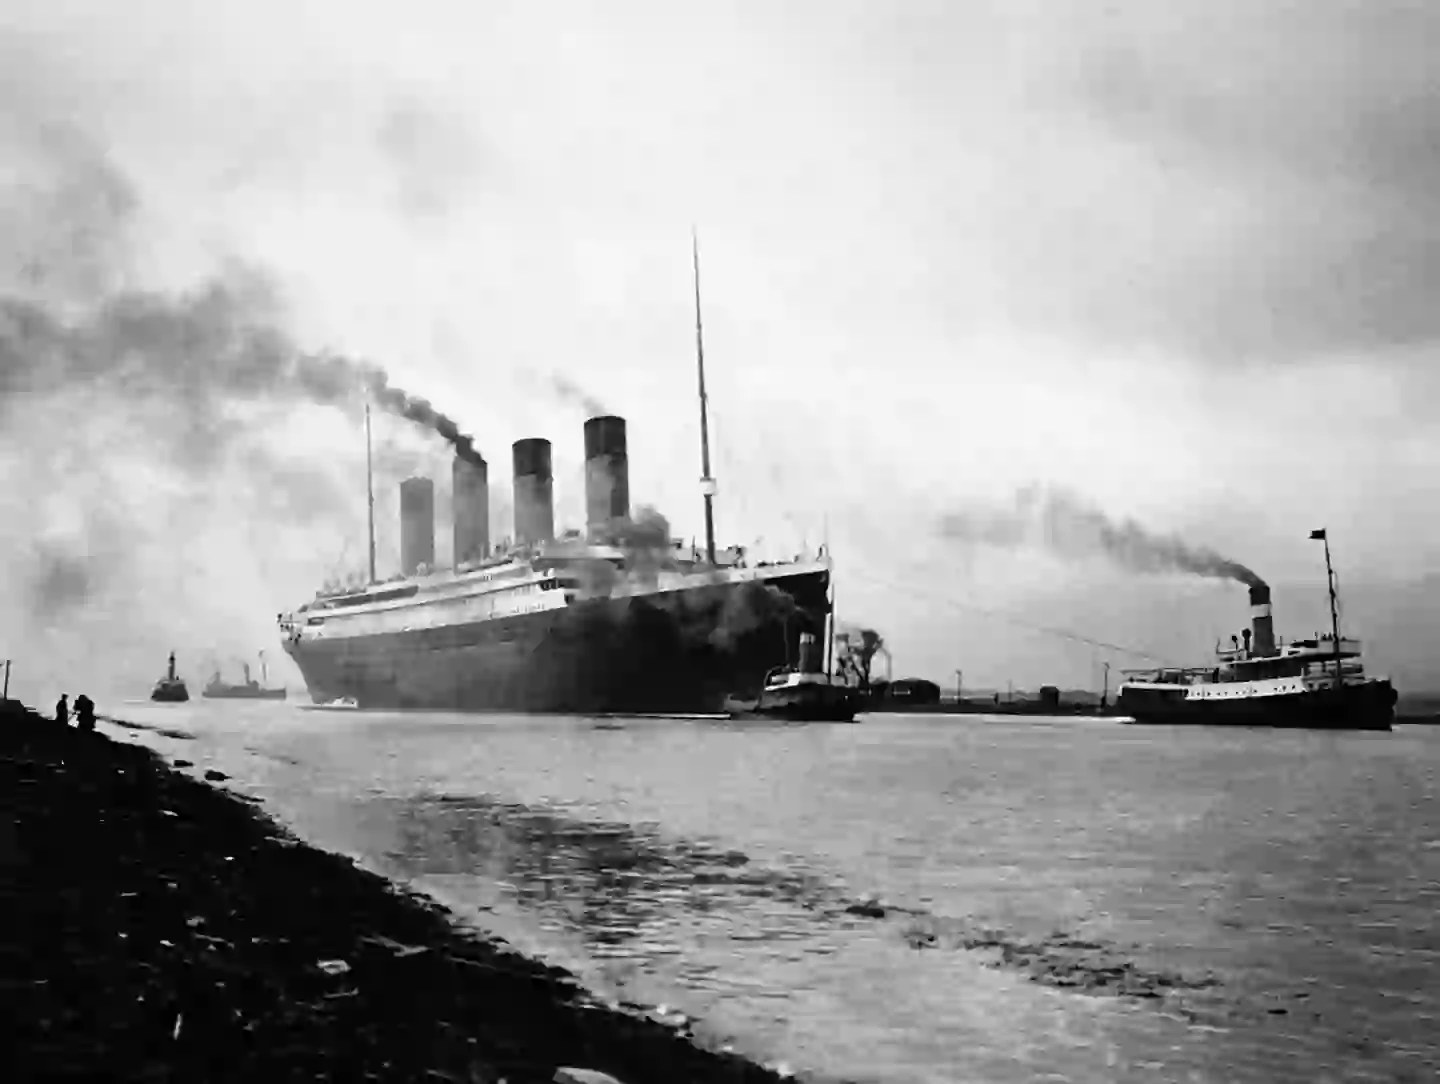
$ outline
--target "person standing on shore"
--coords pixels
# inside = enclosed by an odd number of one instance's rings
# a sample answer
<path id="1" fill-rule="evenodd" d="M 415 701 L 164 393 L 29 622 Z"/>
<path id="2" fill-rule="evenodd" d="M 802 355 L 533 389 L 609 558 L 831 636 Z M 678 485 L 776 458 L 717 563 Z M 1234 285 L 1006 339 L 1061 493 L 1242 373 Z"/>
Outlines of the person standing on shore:
<path id="1" fill-rule="evenodd" d="M 76 698 L 75 709 L 78 727 L 81 731 L 93 732 L 95 728 L 94 704 L 87 695 L 82 693 Z"/>
<path id="2" fill-rule="evenodd" d="M 62 694 L 55 705 L 55 721 L 62 726 L 68 726 L 69 711 L 68 700 L 68 694 Z"/>

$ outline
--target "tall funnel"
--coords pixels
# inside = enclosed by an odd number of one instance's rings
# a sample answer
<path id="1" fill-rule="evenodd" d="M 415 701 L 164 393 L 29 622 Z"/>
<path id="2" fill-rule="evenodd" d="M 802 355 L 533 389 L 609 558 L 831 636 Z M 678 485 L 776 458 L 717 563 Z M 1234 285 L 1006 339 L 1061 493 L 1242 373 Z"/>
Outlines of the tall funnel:
<path id="1" fill-rule="evenodd" d="M 552 459 L 550 442 L 543 438 L 527 438 L 514 442 L 513 448 L 515 540 L 521 546 L 553 541 L 554 532 Z"/>
<path id="2" fill-rule="evenodd" d="M 422 564 L 428 568 L 434 566 L 434 486 L 429 478 L 413 477 L 402 482 L 400 486 L 401 528 L 401 563 L 403 575 L 414 575 Z"/>
<path id="3" fill-rule="evenodd" d="M 1272 618 L 1269 586 L 1263 583 L 1250 585 L 1249 591 L 1253 636 L 1251 646 L 1254 657 L 1266 657 L 1273 656 L 1276 650 Z"/>
<path id="4" fill-rule="evenodd" d="M 462 563 L 481 560 L 488 556 L 489 542 L 488 468 L 485 460 L 476 455 L 469 458 L 457 455 L 452 464 L 453 561 L 457 569 Z"/>
<path id="5" fill-rule="evenodd" d="M 617 416 L 597 416 L 587 420 L 584 425 L 586 514 L 587 532 L 592 540 L 603 537 L 612 528 L 629 517 L 628 464 L 625 420 Z"/>

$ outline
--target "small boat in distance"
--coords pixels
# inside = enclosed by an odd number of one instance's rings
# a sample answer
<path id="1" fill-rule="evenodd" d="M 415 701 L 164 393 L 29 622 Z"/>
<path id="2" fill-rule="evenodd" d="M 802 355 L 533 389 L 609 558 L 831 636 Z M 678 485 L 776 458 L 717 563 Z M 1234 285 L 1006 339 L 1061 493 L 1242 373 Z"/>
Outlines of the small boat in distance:
<path id="1" fill-rule="evenodd" d="M 742 701 L 731 698 L 728 705 L 731 719 L 770 719 L 797 722 L 854 722 L 858 704 L 857 692 L 848 685 L 834 681 L 833 676 L 822 668 L 818 645 L 812 633 L 801 633 L 799 648 L 799 666 L 773 667 L 766 675 L 757 699 L 753 701 Z"/>
<path id="2" fill-rule="evenodd" d="M 202 694 L 206 698 L 285 700 L 288 692 L 284 687 L 268 688 L 252 679 L 248 663 L 242 663 L 244 678 L 243 684 L 235 685 L 222 682 L 219 670 L 215 672 L 210 681 L 205 687 Z M 268 680 L 268 672 L 265 665 L 263 652 L 261 651 L 262 679 Z"/>
<path id="3" fill-rule="evenodd" d="M 167 675 L 159 680 L 154 686 L 150 697 L 151 701 L 166 702 L 185 702 L 189 700 L 188 686 L 176 674 L 175 654 L 172 650 L 169 656 Z"/>

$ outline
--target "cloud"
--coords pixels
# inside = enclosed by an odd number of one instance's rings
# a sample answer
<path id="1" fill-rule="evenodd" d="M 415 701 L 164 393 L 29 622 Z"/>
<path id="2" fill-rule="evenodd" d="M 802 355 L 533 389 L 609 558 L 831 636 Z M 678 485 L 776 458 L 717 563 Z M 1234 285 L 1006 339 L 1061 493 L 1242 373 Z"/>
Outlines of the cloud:
<path id="1" fill-rule="evenodd" d="M 509 441 L 538 434 L 555 440 L 557 507 L 580 506 L 580 424 L 549 377 L 592 391 L 628 419 L 634 500 L 664 508 L 682 537 L 701 535 L 688 226 L 700 226 L 719 542 L 755 540 L 789 556 L 830 517 L 848 616 L 884 628 L 899 654 L 949 642 L 963 620 L 933 628 L 884 589 L 861 590 L 858 573 L 913 576 L 950 595 L 985 577 L 985 604 L 999 613 L 1030 604 L 1043 576 L 1017 554 L 982 554 L 971 574 L 935 538 L 934 513 L 1041 479 L 1244 556 L 1277 582 L 1314 571 L 1304 534 L 1327 523 L 1356 569 L 1434 567 L 1429 514 L 1439 451 L 1425 408 L 1439 390 L 1427 283 L 1433 276 L 1435 173 L 1428 11 L 1398 17 L 1375 5 L 1052 3 L 740 5 L 706 12 L 657 3 L 564 13 L 486 9 L 447 0 L 361 6 L 318 0 L 300 18 L 274 0 L 215 11 L 159 0 L 154 19 L 30 4 L 36 37 L 0 67 L 0 134 L 22 151 L 0 163 L 0 223 L 47 277 L 25 280 L 22 260 L 0 253 L 0 272 L 13 324 L 58 351 L 93 321 L 115 334 L 169 311 L 242 358 L 268 321 L 293 343 L 331 343 L 344 358 L 374 358 L 473 425 L 491 456 L 495 535 L 505 534 Z M 296 548 L 334 563 L 343 526 L 363 557 L 363 464 L 355 421 L 227 392 L 192 436 L 224 438 L 205 487 L 253 484 L 262 507 L 329 508 L 319 540 Z M 83 410 L 118 410 L 177 458 L 193 377 L 140 380 L 157 395 L 104 407 L 99 379 Z M 44 408 L 68 417 L 81 399 L 41 376 L 7 417 Z M 308 591 L 315 561 L 276 559 L 263 592 Z M 1164 606 L 1174 583 L 1124 576 L 1114 590 Z M 995 666 L 1039 648 L 988 626 Z M 334 503 L 320 502 L 297 477 L 316 468 L 339 476 Z M 225 509 L 186 494 L 236 529 L 252 498 Z M 63 146 L 46 145 L 38 119 L 71 125 Z M 153 353 L 184 360 L 183 338 Z M 336 24 L 347 27 L 343 55 L 330 48 Z M 384 492 L 382 545 L 394 501 Z M 1120 621 L 1100 637 L 1125 641 Z"/>
<path id="2" fill-rule="evenodd" d="M 1053 278 L 1038 276 L 1041 294 L 1078 287 L 1058 326 L 1118 345 L 1155 344 L 1209 361 L 1295 361 L 1432 342 L 1440 331 L 1431 285 L 1440 273 L 1440 88 L 1430 44 L 1440 33 L 1440 10 L 1418 5 L 1320 3 L 1301 6 L 1233 3 L 1107 6 L 1059 23 L 1072 63 L 1057 65 L 1053 91 L 1059 123 L 1088 124 L 1105 144 L 1111 183 L 1091 190 L 1095 205 L 1070 207 L 1081 240 L 1099 251 L 1067 252 L 1063 218 L 1043 216 L 1040 228 L 1061 239 Z M 1073 275 L 1082 259 L 1091 273 L 1088 282 Z"/>

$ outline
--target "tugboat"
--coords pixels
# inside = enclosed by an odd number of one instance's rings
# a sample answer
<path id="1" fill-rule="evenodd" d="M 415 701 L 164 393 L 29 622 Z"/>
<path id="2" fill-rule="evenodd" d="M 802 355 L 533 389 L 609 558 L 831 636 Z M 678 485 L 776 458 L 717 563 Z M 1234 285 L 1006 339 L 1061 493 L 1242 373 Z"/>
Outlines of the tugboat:
<path id="1" fill-rule="evenodd" d="M 242 663 L 244 678 L 243 684 L 235 685 L 222 682 L 220 671 L 216 671 L 202 693 L 205 698 L 259 699 L 274 700 L 285 700 L 288 692 L 284 687 L 268 688 L 252 679 L 248 663 Z M 263 651 L 260 656 L 262 668 L 262 679 L 268 680 Z"/>
<path id="2" fill-rule="evenodd" d="M 175 654 L 172 650 L 169 656 L 167 675 L 158 681 L 152 690 L 150 700 L 164 702 L 185 702 L 189 700 L 188 688 L 182 679 L 176 675 Z"/>
<path id="3" fill-rule="evenodd" d="M 795 722 L 854 722 L 857 706 L 855 691 L 844 683 L 838 683 L 822 668 L 819 648 L 813 633 L 799 635 L 799 666 L 773 667 L 766 675 L 757 699 L 752 702 L 731 700 L 728 713 L 732 719 L 770 719 Z"/>
<path id="4" fill-rule="evenodd" d="M 1269 586 L 1257 580 L 1249 585 L 1253 626 L 1232 637 L 1230 650 L 1216 649 L 1218 665 L 1206 668 L 1171 668 L 1126 671 L 1117 699 L 1116 714 L 1142 724 L 1188 724 L 1391 731 L 1398 697 L 1389 679 L 1365 676 L 1359 640 L 1340 636 L 1335 580 L 1325 528 L 1312 532 L 1311 539 L 1324 541 L 1332 621 L 1331 633 L 1276 646 L 1272 622 Z"/>

